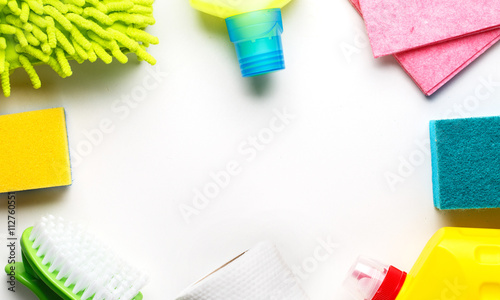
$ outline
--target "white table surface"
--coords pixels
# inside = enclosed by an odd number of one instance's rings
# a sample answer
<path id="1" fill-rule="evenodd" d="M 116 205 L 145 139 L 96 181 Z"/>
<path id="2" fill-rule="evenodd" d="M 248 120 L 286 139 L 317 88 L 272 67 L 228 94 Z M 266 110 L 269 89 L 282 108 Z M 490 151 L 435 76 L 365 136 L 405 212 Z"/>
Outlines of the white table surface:
<path id="1" fill-rule="evenodd" d="M 483 77 L 499 81 L 500 48 L 496 45 L 432 97 L 425 97 L 392 57 L 374 60 L 369 46 L 359 42 L 366 38 L 362 21 L 346 0 L 297 0 L 283 11 L 285 30 L 283 38 L 287 67 L 284 71 L 252 79 L 241 79 L 233 46 L 228 40 L 224 21 L 194 11 L 186 1 L 161 0 L 154 4 L 157 23 L 148 30 L 160 38 L 162 44 L 149 48 L 158 61 L 156 68 L 132 59 L 128 65 L 95 63 L 73 64 L 74 76 L 62 80 L 47 67 L 38 68 L 44 84 L 41 90 L 33 90 L 24 72 L 18 70 L 13 77 L 13 97 L 0 100 L 0 113 L 4 114 L 62 106 L 66 108 L 70 148 L 83 159 L 72 162 L 74 182 L 71 187 L 17 193 L 18 202 L 17 213 L 19 234 L 45 214 L 53 214 L 83 223 L 130 263 L 138 266 L 150 275 L 150 284 L 142 290 L 146 299 L 173 299 L 181 290 L 261 240 L 270 240 L 276 244 L 289 265 L 302 272 L 301 283 L 312 300 L 349 299 L 340 284 L 357 255 L 364 254 L 409 271 L 428 239 L 441 226 L 468 226 L 500 228 L 499 210 L 438 213 L 432 205 L 431 158 L 416 144 L 428 142 L 428 120 L 444 118 L 449 110 L 461 110 L 471 116 L 488 116 L 500 113 L 500 87 L 495 87 L 489 98 L 472 107 L 467 98 L 474 95 Z M 200 190 L 214 181 L 209 174 L 224 170 L 229 163 L 238 164 L 237 172 L 209 203 L 186 221 L 180 211 L 180 207 L 193 206 L 194 190 Z M 142 102 L 124 102 L 151 77 L 151 72 L 161 75 Z M 417 163 L 392 190 L 385 176 L 389 172 L 397 176 L 401 161 L 411 159 Z M 6 279 L 0 282 L 0 299 L 36 299 L 18 283 L 16 293 L 7 292 Z M 269 125 L 277 113 L 285 111 L 294 116 L 270 138 Z M 330 240 L 335 246 L 327 258 L 314 262 L 315 249 L 321 246 L 320 240 Z M 85 133 L 95 132 L 103 121 L 112 123 L 112 128 L 91 146 Z M 5 242 L 7 226 L 6 194 L 1 199 L 1 237 Z M 268 139 L 255 150 L 248 139 L 259 134 Z M 352 56 L 346 56 L 342 50 L 347 44 L 358 48 Z M 7 247 L 0 247 L 0 264 L 7 263 Z"/>

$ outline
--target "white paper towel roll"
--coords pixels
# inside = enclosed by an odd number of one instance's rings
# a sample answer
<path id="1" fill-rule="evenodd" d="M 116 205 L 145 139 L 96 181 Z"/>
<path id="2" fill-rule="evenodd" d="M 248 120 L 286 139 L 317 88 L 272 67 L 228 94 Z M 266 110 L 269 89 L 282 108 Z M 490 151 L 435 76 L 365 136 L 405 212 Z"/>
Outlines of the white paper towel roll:
<path id="1" fill-rule="evenodd" d="M 284 262 L 275 246 L 267 242 L 262 242 L 234 259 L 212 273 L 191 286 L 182 293 L 176 300 L 304 300 L 308 299 L 298 282 L 296 278 Z"/>

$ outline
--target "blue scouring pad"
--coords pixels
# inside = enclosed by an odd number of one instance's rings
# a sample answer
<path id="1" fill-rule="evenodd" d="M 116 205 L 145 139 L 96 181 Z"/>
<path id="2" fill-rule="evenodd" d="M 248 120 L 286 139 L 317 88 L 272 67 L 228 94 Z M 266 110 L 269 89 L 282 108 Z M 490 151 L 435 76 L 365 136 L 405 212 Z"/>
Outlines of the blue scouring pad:
<path id="1" fill-rule="evenodd" d="M 500 117 L 489 117 L 485 118 L 476 118 L 430 121 L 430 127 L 433 179 L 434 206 L 440 210 L 496 208 L 500 206 Z"/>

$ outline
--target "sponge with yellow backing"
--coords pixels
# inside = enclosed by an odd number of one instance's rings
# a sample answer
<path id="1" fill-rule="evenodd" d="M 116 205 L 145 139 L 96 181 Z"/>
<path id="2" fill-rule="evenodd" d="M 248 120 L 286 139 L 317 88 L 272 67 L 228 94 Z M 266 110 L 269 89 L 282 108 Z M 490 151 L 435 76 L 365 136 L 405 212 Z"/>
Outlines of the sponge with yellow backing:
<path id="1" fill-rule="evenodd" d="M 5 96 L 9 97 L 11 92 L 9 75 L 17 68 L 24 68 L 29 76 L 34 88 L 41 88 L 41 81 L 33 66 L 43 64 L 48 65 L 64 78 L 72 75 L 72 71 L 68 60 L 75 60 L 81 63 L 87 60 L 94 62 L 99 58 L 108 64 L 115 58 L 122 63 L 126 63 L 128 59 L 126 53 L 134 53 L 142 60 L 154 65 L 156 61 L 145 49 L 151 44 L 158 44 L 158 39 L 144 31 L 147 26 L 156 23 L 153 14 L 153 0 L 0 0 L 0 65 L 1 85 Z"/>
<path id="2" fill-rule="evenodd" d="M 64 108 L 50 109 L 23 113 L 0 116 L 0 193 L 64 186 L 71 185 L 72 181 L 65 115 Z"/>

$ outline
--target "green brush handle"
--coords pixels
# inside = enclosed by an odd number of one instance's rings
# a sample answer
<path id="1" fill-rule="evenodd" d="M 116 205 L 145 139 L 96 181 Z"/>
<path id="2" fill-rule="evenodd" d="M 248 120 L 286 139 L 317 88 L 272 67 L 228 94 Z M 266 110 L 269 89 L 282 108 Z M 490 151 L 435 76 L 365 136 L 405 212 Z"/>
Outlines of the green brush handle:
<path id="1" fill-rule="evenodd" d="M 5 267 L 5 270 L 8 275 L 11 271 L 10 267 L 15 266 L 15 279 L 22 284 L 32 291 L 40 300 L 63 300 L 55 293 L 37 276 L 28 271 L 31 267 L 26 268 L 22 262 L 18 262 L 14 264 L 15 265 L 10 264 Z"/>
<path id="2" fill-rule="evenodd" d="M 28 228 L 23 233 L 21 240 L 22 257 L 23 262 L 14 264 L 16 269 L 15 279 L 27 287 L 41 300 L 81 300 L 80 295 L 73 295 L 71 287 L 65 287 L 62 282 L 56 279 L 56 274 L 48 272 L 48 267 L 42 265 L 40 258 L 36 256 L 37 250 L 32 248 L 29 239 L 29 237 L 33 228 Z M 131 300 L 143 300 L 143 295 L 140 293 Z M 7 265 L 4 270 L 9 274 L 11 265 Z"/>

